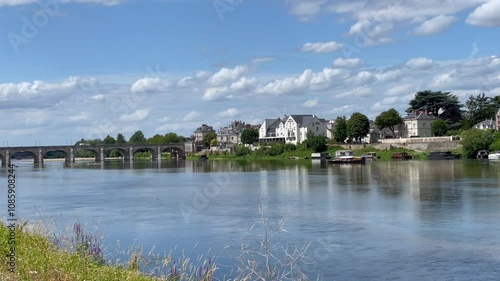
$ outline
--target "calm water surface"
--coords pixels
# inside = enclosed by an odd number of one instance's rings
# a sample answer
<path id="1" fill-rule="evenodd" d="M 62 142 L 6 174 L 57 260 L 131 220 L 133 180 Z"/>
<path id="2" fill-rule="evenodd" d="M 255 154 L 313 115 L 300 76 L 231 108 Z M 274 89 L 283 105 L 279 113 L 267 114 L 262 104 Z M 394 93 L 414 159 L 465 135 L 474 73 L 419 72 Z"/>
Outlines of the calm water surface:
<path id="1" fill-rule="evenodd" d="M 78 164 L 65 168 L 62 163 L 45 163 L 43 167 L 36 167 L 30 162 L 18 162 L 18 215 L 29 220 L 43 219 L 48 222 L 55 221 L 58 226 L 70 226 L 76 221 L 83 223 L 92 231 L 96 227 L 105 237 L 109 258 L 116 258 L 116 241 L 120 241 L 121 249 L 127 249 L 135 243 L 143 244 L 146 252 L 155 245 L 158 253 L 176 248 L 175 254 L 185 253 L 189 257 L 216 255 L 220 267 L 218 278 L 229 273 L 239 253 L 241 243 L 257 237 L 259 228 L 250 229 L 259 218 L 258 205 L 260 201 L 267 210 L 275 210 L 274 216 L 278 221 L 287 212 L 286 231 L 276 238 L 282 243 L 301 244 L 311 242 L 307 265 L 302 265 L 303 271 L 313 276 L 320 272 L 320 280 L 500 280 L 500 163 L 456 160 L 445 161 L 372 162 L 362 166 L 336 166 L 318 162 L 271 161 L 253 162 L 225 161 L 200 161 L 124 163 L 112 162 L 101 165 Z M 0 205 L 5 210 L 4 199 Z"/>

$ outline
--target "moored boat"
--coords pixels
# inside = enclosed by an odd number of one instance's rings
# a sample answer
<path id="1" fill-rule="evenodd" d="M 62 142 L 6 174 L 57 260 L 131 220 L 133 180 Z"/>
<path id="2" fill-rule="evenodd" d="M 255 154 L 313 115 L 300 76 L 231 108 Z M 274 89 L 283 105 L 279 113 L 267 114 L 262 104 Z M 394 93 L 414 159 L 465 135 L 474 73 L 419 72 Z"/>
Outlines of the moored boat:
<path id="1" fill-rule="evenodd" d="M 479 159 L 488 159 L 488 152 L 485 150 L 481 150 L 477 152 L 477 156 L 475 156 Z"/>
<path id="2" fill-rule="evenodd" d="M 363 156 L 360 156 L 368 160 L 374 160 L 380 158 L 380 156 L 378 156 L 377 157 L 376 152 L 370 152 L 366 154 L 361 155 Z"/>
<path id="3" fill-rule="evenodd" d="M 412 159 L 413 156 L 408 154 L 407 152 L 401 152 L 397 153 L 393 153 L 391 157 L 392 159 L 396 159 L 405 160 Z"/>
<path id="4" fill-rule="evenodd" d="M 497 151 L 488 155 L 488 160 L 500 160 L 500 151 Z"/>
<path id="5" fill-rule="evenodd" d="M 328 160 L 328 163 L 335 164 L 364 164 L 366 160 L 366 159 L 362 157 L 350 156 L 340 156 L 340 157 L 330 160 Z"/>

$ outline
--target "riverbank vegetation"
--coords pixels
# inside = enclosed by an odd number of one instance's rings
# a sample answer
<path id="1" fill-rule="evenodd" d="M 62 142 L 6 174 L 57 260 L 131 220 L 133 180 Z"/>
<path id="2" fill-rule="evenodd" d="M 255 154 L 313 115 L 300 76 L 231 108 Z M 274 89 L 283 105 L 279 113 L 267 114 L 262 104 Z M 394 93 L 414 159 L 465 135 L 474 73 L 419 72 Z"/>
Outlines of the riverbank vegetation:
<path id="1" fill-rule="evenodd" d="M 40 224 L 33 225 L 22 221 L 15 227 L 9 228 L 0 221 L 0 255 L 5 258 L 0 267 L 0 280 L 34 280 L 45 281 L 100 280 L 167 281 L 212 281 L 218 268 L 217 257 L 210 254 L 200 255 L 195 259 L 191 259 L 182 254 L 181 258 L 174 258 L 171 251 L 163 255 L 154 253 L 152 249 L 147 255 L 142 246 L 133 246 L 126 252 L 117 250 L 116 256 L 123 256 L 128 260 L 122 261 L 118 259 L 107 260 L 101 236 L 87 233 L 81 223 L 75 223 L 68 234 L 55 233 Z M 311 242 L 282 244 L 286 234 L 285 225 L 287 216 L 276 218 L 276 211 L 269 211 L 259 202 L 259 217 L 250 229 L 242 244 L 235 249 L 240 250 L 240 255 L 235 258 L 234 270 L 229 271 L 234 277 L 223 280 L 309 280 L 302 270 L 308 265 L 308 250 Z M 15 252 L 15 272 L 10 272 L 9 255 Z M 11 250 L 8 241 L 13 236 L 15 232 L 15 250 Z"/>

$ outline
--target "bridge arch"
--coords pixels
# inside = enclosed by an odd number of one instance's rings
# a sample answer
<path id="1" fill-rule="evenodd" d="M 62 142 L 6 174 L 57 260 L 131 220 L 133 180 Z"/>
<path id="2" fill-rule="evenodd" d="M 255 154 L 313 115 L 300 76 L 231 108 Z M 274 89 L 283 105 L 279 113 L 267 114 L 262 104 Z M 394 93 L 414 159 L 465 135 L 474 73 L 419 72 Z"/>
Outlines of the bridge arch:
<path id="1" fill-rule="evenodd" d="M 158 154 L 158 150 L 154 148 L 151 146 L 142 146 L 144 147 L 139 146 L 137 147 L 133 147 L 132 150 L 132 156 L 135 156 L 136 153 L 141 152 L 150 152 L 153 160 L 157 160 L 159 156 Z"/>
<path id="2" fill-rule="evenodd" d="M 105 159 L 101 159 L 101 152 L 99 148 L 89 147 L 82 147 L 80 148 L 76 148 L 74 151 L 75 155 L 76 154 L 81 151 L 87 151 L 93 154 L 96 162 L 100 162 Z"/>
<path id="3" fill-rule="evenodd" d="M 106 157 L 110 157 L 109 153 L 116 150 L 117 151 L 120 153 L 125 161 L 129 161 L 130 159 L 130 151 L 127 149 L 123 147 L 106 147 L 108 148 L 104 148 L 104 154 Z"/>
<path id="4" fill-rule="evenodd" d="M 183 159 L 185 156 L 184 149 L 177 146 L 165 146 L 161 148 L 161 153 L 165 153 L 166 152 L 170 153 L 172 158 L 175 159 Z"/>
<path id="5" fill-rule="evenodd" d="M 53 152 L 61 153 L 64 156 L 65 162 L 70 163 L 68 162 L 72 162 L 71 155 L 67 151 L 60 149 L 47 149 L 43 154 L 43 158 L 46 159 L 47 159 L 50 153 Z"/>

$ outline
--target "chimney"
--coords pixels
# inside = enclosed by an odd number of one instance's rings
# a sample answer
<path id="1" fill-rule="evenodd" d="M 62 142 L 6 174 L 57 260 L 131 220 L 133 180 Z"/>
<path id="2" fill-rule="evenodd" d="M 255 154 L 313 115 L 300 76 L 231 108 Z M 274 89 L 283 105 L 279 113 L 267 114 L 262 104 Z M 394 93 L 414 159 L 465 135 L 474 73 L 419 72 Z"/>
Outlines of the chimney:
<path id="1" fill-rule="evenodd" d="M 415 114 L 418 118 L 419 113 L 420 113 L 418 109 L 416 111 L 415 109 Z"/>
<path id="2" fill-rule="evenodd" d="M 424 112 L 426 116 L 427 114 L 428 116 L 428 110 L 426 108 Z"/>

